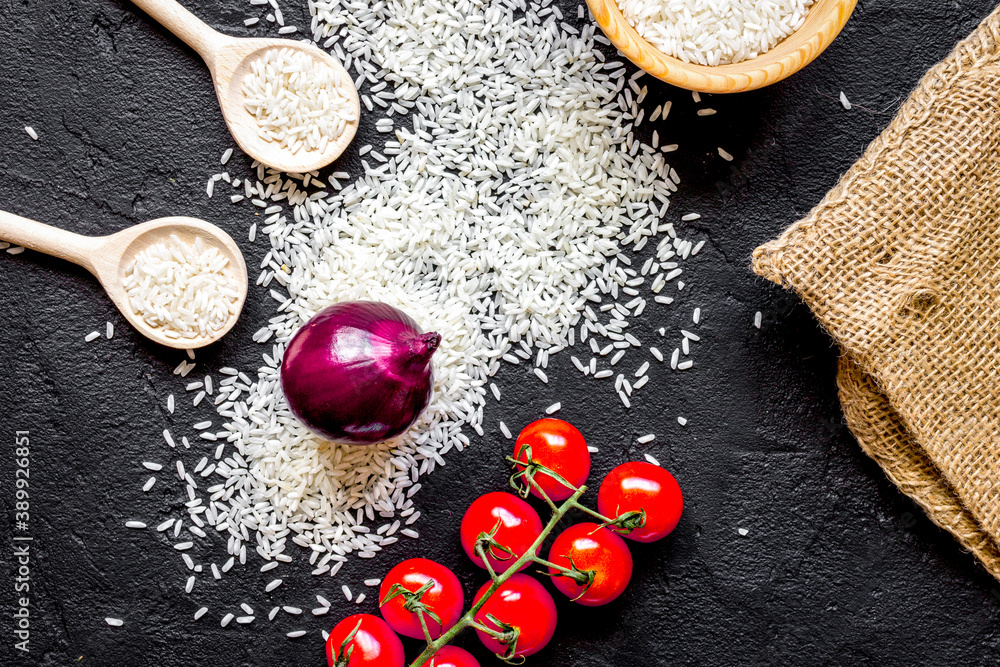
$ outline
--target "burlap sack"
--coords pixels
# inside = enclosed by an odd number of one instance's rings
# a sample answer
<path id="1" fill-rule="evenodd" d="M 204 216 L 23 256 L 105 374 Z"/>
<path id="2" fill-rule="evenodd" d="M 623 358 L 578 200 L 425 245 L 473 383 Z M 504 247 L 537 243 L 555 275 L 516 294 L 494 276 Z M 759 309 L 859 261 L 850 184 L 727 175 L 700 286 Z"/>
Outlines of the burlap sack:
<path id="1" fill-rule="evenodd" d="M 1000 9 L 996 10 L 942 62 L 928 72 L 892 122 L 816 208 L 777 239 L 754 250 L 753 268 L 758 274 L 795 290 L 845 351 L 837 381 L 847 422 L 867 453 L 881 465 L 891 479 L 1000 578 L 1000 214 Z"/>

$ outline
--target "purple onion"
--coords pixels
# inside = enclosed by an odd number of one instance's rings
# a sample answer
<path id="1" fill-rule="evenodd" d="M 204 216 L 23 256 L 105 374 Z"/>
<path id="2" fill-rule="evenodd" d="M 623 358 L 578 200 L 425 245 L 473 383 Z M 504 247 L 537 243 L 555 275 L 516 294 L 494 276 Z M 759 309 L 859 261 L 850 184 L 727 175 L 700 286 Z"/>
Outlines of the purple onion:
<path id="1" fill-rule="evenodd" d="M 373 444 L 400 434 L 413 424 L 429 402 L 433 387 L 432 356 L 442 340 L 439 333 L 423 333 L 411 317 L 388 304 L 366 301 L 336 303 L 320 311 L 296 332 L 284 353 L 280 376 L 283 390 L 292 412 L 313 432 L 332 441 L 350 444 Z"/>

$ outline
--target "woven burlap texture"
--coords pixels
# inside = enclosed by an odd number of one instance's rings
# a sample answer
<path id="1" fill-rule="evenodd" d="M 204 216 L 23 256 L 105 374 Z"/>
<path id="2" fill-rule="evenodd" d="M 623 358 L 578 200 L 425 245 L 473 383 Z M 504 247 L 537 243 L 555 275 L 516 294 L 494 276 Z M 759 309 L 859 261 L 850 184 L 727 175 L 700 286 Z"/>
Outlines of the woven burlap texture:
<path id="1" fill-rule="evenodd" d="M 758 274 L 795 290 L 845 351 L 838 379 L 845 417 L 861 444 L 903 491 L 915 499 L 935 522 L 951 532 L 1000 579 L 1000 285 L 1000 7 L 942 62 L 929 70 L 888 127 L 809 215 L 754 252 L 753 267 Z"/>

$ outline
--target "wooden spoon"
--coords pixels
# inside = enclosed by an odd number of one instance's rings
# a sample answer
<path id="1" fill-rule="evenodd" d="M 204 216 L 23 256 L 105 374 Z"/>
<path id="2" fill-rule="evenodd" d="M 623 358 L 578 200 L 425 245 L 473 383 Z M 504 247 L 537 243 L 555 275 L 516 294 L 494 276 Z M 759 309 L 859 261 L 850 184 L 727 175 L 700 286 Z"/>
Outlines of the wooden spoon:
<path id="1" fill-rule="evenodd" d="M 308 55 L 323 65 L 339 70 L 345 81 L 344 90 L 356 112 L 354 118 L 360 117 L 360 101 L 350 75 L 338 61 L 316 46 L 288 39 L 234 38 L 214 30 L 174 0 L 131 0 L 138 6 L 197 52 L 206 63 L 211 73 L 223 115 L 233 137 L 244 152 L 264 164 L 281 171 L 303 173 L 324 167 L 339 157 L 347 147 L 357 131 L 358 121 L 350 122 L 336 141 L 329 142 L 324 151 L 301 149 L 293 153 L 276 142 L 270 142 L 260 136 L 256 119 L 244 106 L 243 79 L 250 71 L 251 64 L 271 49 L 281 48 L 299 51 Z"/>
<path id="2" fill-rule="evenodd" d="M 230 330 L 237 320 L 245 302 L 248 286 L 247 269 L 240 249 L 228 234 L 216 226 L 198 219 L 185 217 L 166 217 L 139 224 L 108 236 L 98 237 L 83 236 L 34 221 L 0 210 L 0 239 L 73 262 L 85 268 L 95 275 L 113 302 L 132 326 L 145 336 L 160 344 L 177 349 L 193 349 L 208 345 L 218 340 Z M 210 335 L 193 338 L 175 338 L 166 336 L 163 328 L 153 328 L 131 309 L 123 284 L 130 261 L 142 250 L 159 241 L 168 239 L 172 234 L 184 243 L 193 244 L 196 237 L 206 246 L 215 248 L 229 260 L 229 268 L 235 274 L 239 295 L 235 309 L 224 326 Z"/>

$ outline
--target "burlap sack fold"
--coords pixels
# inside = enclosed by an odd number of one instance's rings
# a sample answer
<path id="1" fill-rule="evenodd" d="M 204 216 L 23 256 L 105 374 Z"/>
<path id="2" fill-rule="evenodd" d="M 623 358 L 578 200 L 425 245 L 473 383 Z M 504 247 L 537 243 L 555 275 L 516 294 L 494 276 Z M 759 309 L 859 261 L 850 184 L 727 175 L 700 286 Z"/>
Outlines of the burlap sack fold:
<path id="1" fill-rule="evenodd" d="M 985 533 L 920 445 L 913 438 L 903 425 L 885 395 L 880 392 L 871 377 L 866 374 L 845 354 L 840 358 L 837 378 L 839 393 L 847 423 L 864 451 L 881 466 L 890 480 L 922 507 L 933 522 L 953 535 L 963 546 L 974 554 L 994 577 L 1000 579 L 1000 550 L 991 536 Z"/>
<path id="2" fill-rule="evenodd" d="M 776 239 L 754 250 L 753 268 L 758 274 L 795 290 L 846 352 L 838 380 L 846 418 L 865 450 L 882 466 L 893 481 L 980 558 L 989 571 L 1000 578 L 1000 238 L 1000 16 L 998 8 L 942 62 L 927 73 L 892 122 L 816 208 Z"/>

